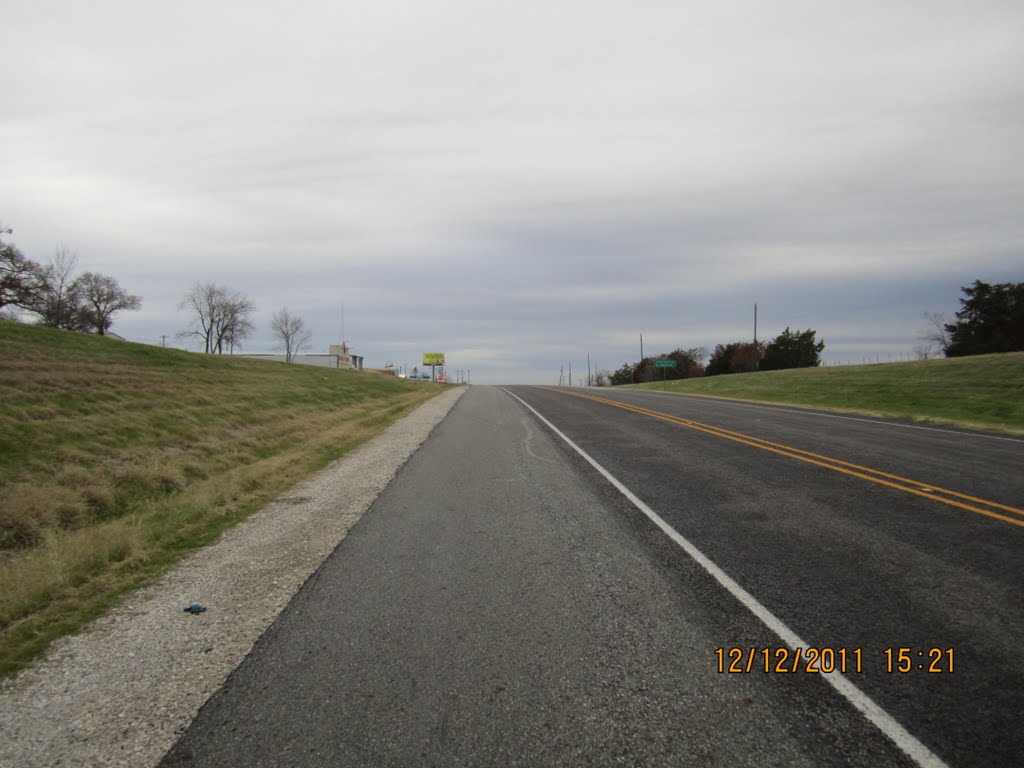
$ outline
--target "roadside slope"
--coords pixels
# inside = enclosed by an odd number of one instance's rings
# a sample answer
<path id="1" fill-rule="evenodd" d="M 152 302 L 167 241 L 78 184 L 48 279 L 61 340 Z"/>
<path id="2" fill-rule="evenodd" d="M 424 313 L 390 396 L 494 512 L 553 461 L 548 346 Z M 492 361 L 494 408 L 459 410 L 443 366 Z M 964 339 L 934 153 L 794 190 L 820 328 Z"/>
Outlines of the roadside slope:
<path id="1" fill-rule="evenodd" d="M 682 394 L 763 402 L 1001 432 L 1009 434 L 1024 434 L 1024 352 L 898 363 L 797 369 L 726 375 L 624 386 L 630 388 L 662 390 Z"/>
<path id="2" fill-rule="evenodd" d="M 441 392 L 445 385 L 417 384 L 379 375 L 198 354 L 0 321 L 0 675 L 22 669 L 52 641 L 98 617 L 128 591 L 146 583 L 191 550 L 209 542 L 288 487 L 372 437 L 420 403 Z"/>
<path id="3" fill-rule="evenodd" d="M 0 722 L 4 722 L 4 738 L 0 740 L 0 764 L 30 768 L 56 765 L 135 766 L 154 765 L 292 597 L 344 537 L 404 463 L 467 389 L 453 388 L 431 400 L 357 450 L 293 488 L 211 545 L 194 553 L 150 587 L 131 596 L 119 609 L 93 623 L 86 631 L 55 644 L 48 657 L 14 679 L 0 683 Z M 208 609 L 197 616 L 182 609 L 195 601 Z"/>

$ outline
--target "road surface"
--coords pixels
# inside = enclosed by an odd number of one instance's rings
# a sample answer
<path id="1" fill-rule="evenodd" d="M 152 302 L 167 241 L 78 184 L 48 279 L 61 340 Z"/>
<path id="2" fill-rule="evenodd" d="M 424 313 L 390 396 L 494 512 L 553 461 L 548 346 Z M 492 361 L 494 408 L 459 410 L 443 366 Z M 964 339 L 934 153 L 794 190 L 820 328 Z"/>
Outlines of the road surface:
<path id="1" fill-rule="evenodd" d="M 435 431 L 207 705 L 164 760 L 164 766 L 512 766 L 562 765 L 809 766 L 1004 766 L 1022 763 L 1024 735 L 1018 719 L 1024 704 L 1024 441 L 658 393 L 528 387 L 473 387 Z M 846 668 L 846 675 L 816 673 L 821 665 Z"/>

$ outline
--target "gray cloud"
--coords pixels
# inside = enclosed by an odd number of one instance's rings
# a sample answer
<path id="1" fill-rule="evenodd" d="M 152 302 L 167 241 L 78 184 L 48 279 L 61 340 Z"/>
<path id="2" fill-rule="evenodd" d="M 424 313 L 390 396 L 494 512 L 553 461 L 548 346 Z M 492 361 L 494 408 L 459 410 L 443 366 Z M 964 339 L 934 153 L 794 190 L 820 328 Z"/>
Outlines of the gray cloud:
<path id="1" fill-rule="evenodd" d="M 562 364 L 590 353 L 608 368 L 637 357 L 641 330 L 653 350 L 728 342 L 750 334 L 754 301 L 762 308 L 763 336 L 790 326 L 818 328 L 834 362 L 911 350 L 925 311 L 955 311 L 959 287 L 976 279 L 1022 281 L 1024 186 L 1024 51 L 1019 44 L 1024 6 L 1002 0 L 881 3 L 727 1 L 698 9 L 672 2 L 552 2 L 531 8 L 502 2 L 201 3 L 190 0 L 170 5 L 52 2 L 7 2 L 4 13 L 1 217 L 27 254 L 43 261 L 59 241 L 78 249 L 83 267 L 112 274 L 145 299 L 143 311 L 120 316 L 114 330 L 149 343 L 186 325 L 176 303 L 195 280 L 223 281 L 253 297 L 261 330 L 248 347 L 269 349 L 269 315 L 284 304 L 308 319 L 320 349 L 339 340 L 344 303 L 347 336 L 372 365 L 415 361 L 423 350 L 444 350 L 455 368 L 474 368 L 474 381 L 549 381 Z"/>

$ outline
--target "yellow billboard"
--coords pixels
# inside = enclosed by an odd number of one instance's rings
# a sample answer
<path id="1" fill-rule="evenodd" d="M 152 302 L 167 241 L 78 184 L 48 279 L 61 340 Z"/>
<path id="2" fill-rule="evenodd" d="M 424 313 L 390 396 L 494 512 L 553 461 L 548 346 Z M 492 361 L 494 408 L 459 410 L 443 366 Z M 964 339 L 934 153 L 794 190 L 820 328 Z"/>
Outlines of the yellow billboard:
<path id="1" fill-rule="evenodd" d="M 445 364 L 445 353 L 425 353 L 423 355 L 423 365 L 432 365 L 436 366 Z"/>

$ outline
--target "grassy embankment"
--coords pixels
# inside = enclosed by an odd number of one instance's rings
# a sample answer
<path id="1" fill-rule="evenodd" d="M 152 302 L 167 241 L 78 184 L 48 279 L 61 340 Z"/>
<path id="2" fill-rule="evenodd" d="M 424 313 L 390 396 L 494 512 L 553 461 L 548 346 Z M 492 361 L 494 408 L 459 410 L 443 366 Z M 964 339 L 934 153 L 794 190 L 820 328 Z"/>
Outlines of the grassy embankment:
<path id="1" fill-rule="evenodd" d="M 629 386 L 639 388 L 800 406 L 1015 434 L 1024 434 L 1024 353 L 1002 354 L 871 365 L 815 368 L 727 375 Z"/>
<path id="2" fill-rule="evenodd" d="M 372 374 L 196 354 L 0 321 L 0 677 L 24 667 L 58 637 L 74 631 L 109 608 L 127 592 L 148 582 L 191 550 L 205 544 L 299 480 L 341 456 L 440 391 L 446 385 L 418 383 Z"/>

